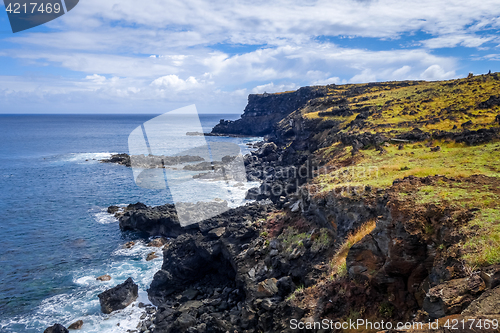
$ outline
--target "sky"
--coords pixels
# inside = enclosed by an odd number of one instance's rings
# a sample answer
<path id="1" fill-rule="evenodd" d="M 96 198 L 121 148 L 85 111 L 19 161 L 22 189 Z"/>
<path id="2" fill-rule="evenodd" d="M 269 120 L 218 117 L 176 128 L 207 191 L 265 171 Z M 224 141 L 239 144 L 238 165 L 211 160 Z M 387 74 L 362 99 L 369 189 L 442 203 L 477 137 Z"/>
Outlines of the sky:
<path id="1" fill-rule="evenodd" d="M 470 72 L 477 74 L 500 71 L 500 0 L 422 0 L 418 1 L 390 0 L 278 0 L 272 1 L 250 0 L 152 0 L 142 1 L 120 0 L 82 0 L 72 11 L 40 27 L 13 34 L 3 4 L 0 4 L 0 113 L 136 113 L 159 114 L 194 103 L 200 113 L 242 113 L 249 94 L 295 90 L 302 86 L 400 80 L 444 80 L 465 77 Z"/>

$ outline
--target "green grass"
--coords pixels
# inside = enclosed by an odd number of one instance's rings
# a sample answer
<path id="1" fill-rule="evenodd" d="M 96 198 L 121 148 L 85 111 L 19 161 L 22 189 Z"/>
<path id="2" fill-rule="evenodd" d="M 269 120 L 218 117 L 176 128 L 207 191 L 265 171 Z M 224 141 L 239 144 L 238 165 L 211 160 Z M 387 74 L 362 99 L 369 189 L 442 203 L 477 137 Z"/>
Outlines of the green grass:
<path id="1" fill-rule="evenodd" d="M 314 99 L 319 103 L 312 103 L 304 107 L 300 112 L 308 119 L 320 119 L 342 121 L 341 128 L 345 127 L 363 109 L 369 109 L 376 112 L 370 115 L 365 126 L 356 130 L 360 132 L 386 132 L 388 123 L 391 131 L 407 131 L 414 127 L 419 127 L 425 131 L 442 130 L 452 131 L 455 125 L 460 129 L 462 124 L 470 120 L 474 123 L 470 129 L 487 128 L 493 126 L 495 122 L 495 117 L 500 111 L 500 107 L 496 106 L 488 110 L 479 108 L 479 103 L 485 101 L 492 95 L 497 95 L 500 90 L 500 80 L 496 79 L 498 74 L 477 76 L 470 79 L 462 79 L 430 82 L 418 81 L 409 82 L 409 86 L 404 87 L 398 86 L 398 82 L 386 82 L 371 86 L 367 84 L 351 84 L 329 87 L 328 97 L 321 97 Z M 346 107 L 354 114 L 349 116 L 320 116 L 319 112 L 331 111 L 339 107 L 328 103 L 329 99 L 336 101 L 342 98 L 347 98 L 347 102 L 341 107 Z M 425 123 L 432 118 L 438 119 L 437 123 Z"/>
<path id="2" fill-rule="evenodd" d="M 287 227 L 281 234 L 281 235 L 277 238 L 281 240 L 284 247 L 284 250 L 290 252 L 293 250 L 294 245 L 297 246 L 303 245 L 303 240 L 310 238 L 310 235 L 309 235 L 305 233 L 300 233 L 293 227 Z"/>
<path id="3" fill-rule="evenodd" d="M 460 233 L 465 236 L 466 241 L 462 244 L 463 252 L 463 258 L 468 265 L 481 267 L 500 263 L 500 209 L 498 204 L 500 197 L 499 189 L 495 188 L 493 184 L 477 184 L 473 182 L 457 182 L 453 183 L 439 183 L 433 186 L 429 185 L 420 187 L 414 192 L 410 193 L 400 192 L 398 195 L 407 202 L 410 198 L 415 204 L 420 205 L 432 204 L 444 206 L 454 207 L 458 209 L 479 209 L 475 214 L 472 220 L 467 223 L 460 228 Z M 425 233 L 431 235 L 434 233 L 434 227 L 428 224 L 423 226 Z M 439 248 L 441 250 L 445 249 L 442 243 Z"/>
<path id="4" fill-rule="evenodd" d="M 319 232 L 319 235 L 316 235 L 310 239 L 313 240 L 313 244 L 312 244 L 311 248 L 313 252 L 317 252 L 324 249 L 328 248 L 329 246 L 332 242 L 332 238 L 330 234 L 327 229 L 323 228 L 321 228 Z"/>
<path id="5" fill-rule="evenodd" d="M 476 217 L 465 227 L 468 229 L 477 228 L 477 234 L 467 240 L 464 246 L 465 253 L 464 258 L 469 265 L 474 266 L 485 266 L 500 263 L 500 209 L 492 208 L 484 209 L 477 213 Z"/>
<path id="6" fill-rule="evenodd" d="M 402 150 L 398 150 L 397 144 L 385 147 L 386 153 L 381 155 L 376 149 L 362 150 L 362 155 L 355 165 L 333 168 L 332 172 L 320 174 L 314 181 L 319 185 L 322 191 L 330 191 L 338 187 L 349 186 L 361 186 L 368 185 L 382 188 L 390 186 L 395 179 L 402 178 L 412 175 L 421 177 L 439 175 L 459 178 L 479 174 L 494 177 L 500 177 L 500 143 L 495 142 L 474 146 L 468 146 L 464 144 L 436 142 L 442 149 L 438 152 L 431 152 L 429 147 L 421 144 L 408 145 Z M 339 163 L 335 158 L 331 163 Z M 341 148 L 336 147 L 337 151 Z"/>

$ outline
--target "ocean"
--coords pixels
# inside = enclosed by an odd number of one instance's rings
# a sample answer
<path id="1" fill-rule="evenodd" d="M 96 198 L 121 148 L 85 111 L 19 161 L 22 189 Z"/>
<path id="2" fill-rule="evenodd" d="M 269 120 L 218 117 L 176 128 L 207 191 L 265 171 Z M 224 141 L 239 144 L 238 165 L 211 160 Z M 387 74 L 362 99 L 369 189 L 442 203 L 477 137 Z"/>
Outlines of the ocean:
<path id="1" fill-rule="evenodd" d="M 172 202 L 172 197 L 166 189 L 146 189 L 138 187 L 134 181 L 132 169 L 120 165 L 98 162 L 114 153 L 128 152 L 128 136 L 132 131 L 156 115 L 0 115 L 0 251 L 0 332 L 40 332 L 57 322 L 66 326 L 77 320 L 83 320 L 84 324 L 80 332 L 125 332 L 136 327 L 141 313 L 136 306 L 107 315 L 101 313 L 97 294 L 132 277 L 139 286 L 139 301 L 148 303 L 146 290 L 162 263 L 161 250 L 159 258 L 149 261 L 144 260 L 153 249 L 145 246 L 147 240 L 141 240 L 131 249 L 122 248 L 127 241 L 139 239 L 137 234 L 120 231 L 117 220 L 106 212 L 108 206 L 142 202 L 148 205 L 159 205 Z M 237 119 L 239 115 L 199 115 L 203 131 L 207 132 L 222 119 Z M 246 144 L 260 138 L 234 138 L 210 137 L 211 141 L 233 142 L 239 145 L 244 153 L 250 151 Z M 107 273 L 113 277 L 109 282 L 96 282 L 96 277 Z"/>

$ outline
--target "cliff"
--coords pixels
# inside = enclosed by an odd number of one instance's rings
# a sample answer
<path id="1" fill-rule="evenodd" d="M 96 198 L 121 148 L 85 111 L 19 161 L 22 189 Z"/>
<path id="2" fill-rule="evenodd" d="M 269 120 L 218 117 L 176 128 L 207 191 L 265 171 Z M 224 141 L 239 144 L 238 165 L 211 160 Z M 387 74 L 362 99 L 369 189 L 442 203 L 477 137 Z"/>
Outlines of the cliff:
<path id="1" fill-rule="evenodd" d="M 327 88 L 321 87 L 303 87 L 296 91 L 290 92 L 271 94 L 251 94 L 248 98 L 248 103 L 240 119 L 235 121 L 223 120 L 213 128 L 211 134 L 227 134 L 257 136 L 263 136 L 272 133 L 276 124 L 291 113 L 307 104 L 312 99 L 326 95 Z"/>
<path id="2" fill-rule="evenodd" d="M 398 321 L 423 323 L 440 318 L 440 327 L 405 331 L 442 332 L 448 321 L 474 318 L 491 324 L 485 331 L 493 333 L 492 321 L 500 319 L 500 154 L 499 126 L 500 116 L 500 75 L 492 74 L 438 82 L 413 81 L 303 88 L 291 93 L 252 96 L 241 120 L 220 123 L 214 130 L 237 134 L 259 135 L 268 134 L 268 140 L 256 151 L 244 157 L 248 180 L 261 181 L 260 187 L 249 190 L 247 197 L 258 201 L 210 219 L 183 233 L 177 229 L 170 206 L 168 212 L 158 208 L 134 207 L 120 219 L 122 226 L 151 234 L 159 231 L 164 236 L 176 236 L 164 247 L 164 262 L 147 293 L 159 310 L 142 331 L 165 332 L 191 331 L 196 332 L 292 332 L 291 320 L 316 332 L 322 331 L 311 325 L 325 319 L 334 324 L 361 319 L 394 323 Z M 361 327 L 370 333 L 378 330 Z"/>

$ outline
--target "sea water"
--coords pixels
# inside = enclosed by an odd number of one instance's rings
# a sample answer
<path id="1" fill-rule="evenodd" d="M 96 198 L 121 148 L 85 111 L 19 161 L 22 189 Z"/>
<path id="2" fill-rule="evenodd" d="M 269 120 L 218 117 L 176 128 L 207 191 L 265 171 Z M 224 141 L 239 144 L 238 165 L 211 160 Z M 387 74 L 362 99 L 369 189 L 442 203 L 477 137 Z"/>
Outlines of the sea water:
<path id="1" fill-rule="evenodd" d="M 80 319 L 84 322 L 81 332 L 125 332 L 136 327 L 142 312 L 137 306 L 138 302 L 149 303 L 146 291 L 156 272 L 162 265 L 161 250 L 145 246 L 148 240 L 139 240 L 134 248 L 126 249 L 122 246 L 129 241 L 138 239 L 137 234 L 119 231 L 118 221 L 106 211 L 108 206 L 142 202 L 148 205 L 159 205 L 173 202 L 167 190 L 140 189 L 134 182 L 131 169 L 120 165 L 98 162 L 114 153 L 128 152 L 127 138 L 132 130 L 155 115 L 0 115 L 0 332 L 40 332 L 57 322 L 66 326 Z M 126 309 L 107 315 L 101 313 L 97 294 L 125 281 L 129 276 L 139 285 L 139 299 Z M 199 115 L 204 132 L 208 132 L 221 118 L 236 119 L 238 115 Z M 234 138 L 212 137 L 208 140 L 233 142 L 241 146 L 243 153 L 250 151 L 246 144 L 259 138 Z M 97 276 L 108 274 L 113 278 L 106 282 L 96 281 Z M 151 261 L 146 261 L 147 254 L 156 250 L 159 257 Z M 246 187 L 234 187 L 232 191 L 245 191 Z"/>

